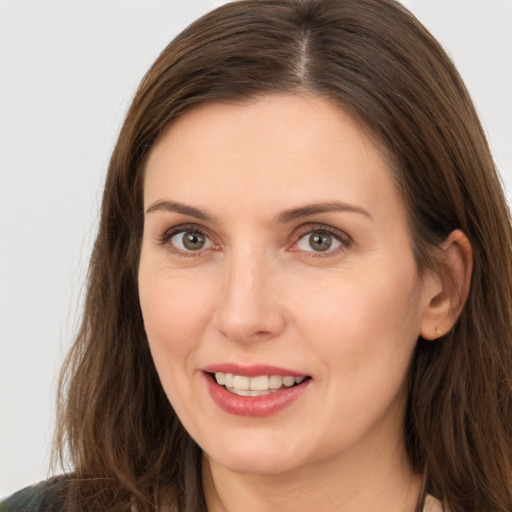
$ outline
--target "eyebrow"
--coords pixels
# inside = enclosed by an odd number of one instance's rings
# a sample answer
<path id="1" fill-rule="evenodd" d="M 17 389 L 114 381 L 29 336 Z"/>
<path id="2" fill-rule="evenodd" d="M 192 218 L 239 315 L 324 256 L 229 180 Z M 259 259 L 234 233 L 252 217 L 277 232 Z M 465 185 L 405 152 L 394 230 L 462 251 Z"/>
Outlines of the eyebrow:
<path id="1" fill-rule="evenodd" d="M 154 203 L 146 210 L 146 214 L 148 214 L 157 211 L 166 211 L 175 212 L 194 217 L 200 220 L 205 221 L 213 221 L 213 216 L 208 213 L 204 210 L 191 206 L 186 205 L 178 202 L 163 200 L 159 200 Z"/>
<path id="2" fill-rule="evenodd" d="M 274 223 L 278 224 L 291 222 L 299 218 L 311 216 L 320 213 L 333 212 L 331 211 L 359 213 L 371 219 L 372 218 L 369 212 L 361 207 L 337 201 L 324 202 L 311 204 L 296 208 L 283 211 L 274 218 Z M 214 220 L 213 216 L 204 210 L 178 202 L 165 200 L 159 200 L 152 204 L 146 211 L 147 214 L 157 211 L 166 211 L 175 212 L 194 217 L 200 220 L 210 222 Z"/>
<path id="3" fill-rule="evenodd" d="M 325 202 L 306 205 L 302 207 L 292 209 L 281 212 L 274 220 L 274 223 L 287 223 L 299 218 L 311 216 L 319 213 L 323 213 L 335 211 L 340 212 L 350 212 L 362 214 L 370 219 L 373 219 L 368 211 L 361 207 L 337 201 L 333 201 L 329 202 Z"/>

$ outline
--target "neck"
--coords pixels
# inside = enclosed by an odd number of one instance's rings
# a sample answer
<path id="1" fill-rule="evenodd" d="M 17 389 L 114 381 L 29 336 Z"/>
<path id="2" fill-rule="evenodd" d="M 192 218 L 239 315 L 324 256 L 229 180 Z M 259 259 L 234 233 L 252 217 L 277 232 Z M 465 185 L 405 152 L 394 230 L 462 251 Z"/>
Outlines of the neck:
<path id="1" fill-rule="evenodd" d="M 366 512 L 380 510 L 392 510 L 398 512 L 412 512 L 416 510 L 421 487 L 422 476 L 413 473 L 406 458 L 404 447 L 396 447 L 390 450 L 381 446 L 368 453 L 369 457 L 362 457 L 360 452 L 326 460 L 290 471 L 284 474 L 240 474 L 221 466 L 204 454 L 203 459 L 203 485 L 208 512 L 288 512 L 300 510 L 321 510 L 325 512 Z"/>

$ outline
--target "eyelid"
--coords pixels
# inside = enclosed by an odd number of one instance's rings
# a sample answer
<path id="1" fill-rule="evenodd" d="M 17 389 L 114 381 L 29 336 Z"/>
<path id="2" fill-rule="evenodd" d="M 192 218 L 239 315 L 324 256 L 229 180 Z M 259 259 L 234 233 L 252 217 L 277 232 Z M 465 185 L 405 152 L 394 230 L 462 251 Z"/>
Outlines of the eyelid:
<path id="1" fill-rule="evenodd" d="M 353 244 L 352 238 L 344 231 L 327 224 L 317 223 L 307 223 L 297 227 L 292 236 L 291 243 L 288 249 L 293 252 L 300 252 L 312 257 L 331 256 L 335 255 L 345 250 Z M 209 229 L 194 223 L 184 223 L 167 228 L 158 238 L 157 244 L 164 246 L 168 245 L 169 250 L 175 254 L 187 256 L 198 256 L 208 250 L 218 250 L 220 246 L 215 240 Z M 339 241 L 341 245 L 333 249 L 329 249 L 324 252 L 314 251 L 305 251 L 295 247 L 299 240 L 305 236 L 315 232 L 326 233 Z M 209 240 L 214 246 L 194 251 L 184 251 L 169 243 L 172 238 L 178 234 L 187 231 L 194 231 L 199 233 Z"/>
<path id="2" fill-rule="evenodd" d="M 296 252 L 301 252 L 313 257 L 323 257 L 335 255 L 345 250 L 353 244 L 353 240 L 346 232 L 332 226 L 325 224 L 317 223 L 304 224 L 298 227 L 293 235 L 292 242 L 292 246 L 289 250 Z M 292 248 L 305 236 L 316 232 L 326 233 L 336 239 L 341 245 L 333 249 L 329 249 L 323 252 L 317 251 L 304 251 L 297 248 Z"/>
<path id="3" fill-rule="evenodd" d="M 185 223 L 168 228 L 160 235 L 159 235 L 157 243 L 163 246 L 167 245 L 170 252 L 180 255 L 187 256 L 199 256 L 205 251 L 217 247 L 215 242 L 208 229 L 207 229 L 202 226 L 192 223 Z M 203 249 L 199 249 L 195 251 L 185 251 L 175 246 L 171 242 L 172 238 L 178 234 L 187 232 L 188 231 L 192 231 L 200 234 L 210 241 L 213 247 L 208 247 Z"/>

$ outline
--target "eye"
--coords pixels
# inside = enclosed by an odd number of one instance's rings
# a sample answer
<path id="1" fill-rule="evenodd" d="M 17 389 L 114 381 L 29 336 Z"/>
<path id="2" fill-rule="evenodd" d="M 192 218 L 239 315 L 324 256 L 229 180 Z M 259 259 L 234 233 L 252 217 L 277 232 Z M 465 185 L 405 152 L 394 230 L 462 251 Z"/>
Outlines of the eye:
<path id="1" fill-rule="evenodd" d="M 329 250 L 334 249 L 340 246 L 341 242 L 328 233 L 317 231 L 306 234 L 301 237 L 297 243 L 297 248 L 300 250 L 305 251 L 324 252 Z"/>
<path id="2" fill-rule="evenodd" d="M 331 228 L 324 227 L 311 230 L 299 237 L 293 249 L 301 251 L 320 254 L 323 253 L 327 254 L 335 253 L 339 250 L 349 245 L 349 240 L 348 236 Z"/>
<path id="3" fill-rule="evenodd" d="M 187 251 L 197 251 L 205 248 L 209 241 L 207 237 L 203 234 L 197 231 L 193 230 L 189 231 L 180 232 L 171 237 L 171 243 L 179 249 Z"/>
<path id="4" fill-rule="evenodd" d="M 214 245 L 211 239 L 201 231 L 193 227 L 184 227 L 180 228 L 176 228 L 164 234 L 161 240 L 161 244 L 168 244 L 173 252 L 182 253 L 188 253 L 199 252 L 203 250 L 211 248 Z"/>

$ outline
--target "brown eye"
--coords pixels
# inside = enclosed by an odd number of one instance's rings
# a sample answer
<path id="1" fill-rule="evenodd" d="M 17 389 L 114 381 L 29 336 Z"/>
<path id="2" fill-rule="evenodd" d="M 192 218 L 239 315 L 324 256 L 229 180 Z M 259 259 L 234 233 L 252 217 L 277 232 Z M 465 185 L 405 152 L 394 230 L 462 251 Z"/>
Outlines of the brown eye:
<path id="1" fill-rule="evenodd" d="M 172 236 L 170 240 L 173 245 L 179 250 L 186 252 L 193 251 L 198 251 L 207 248 L 211 245 L 211 241 L 204 234 L 199 231 L 195 230 L 185 230 L 177 233 Z"/>

